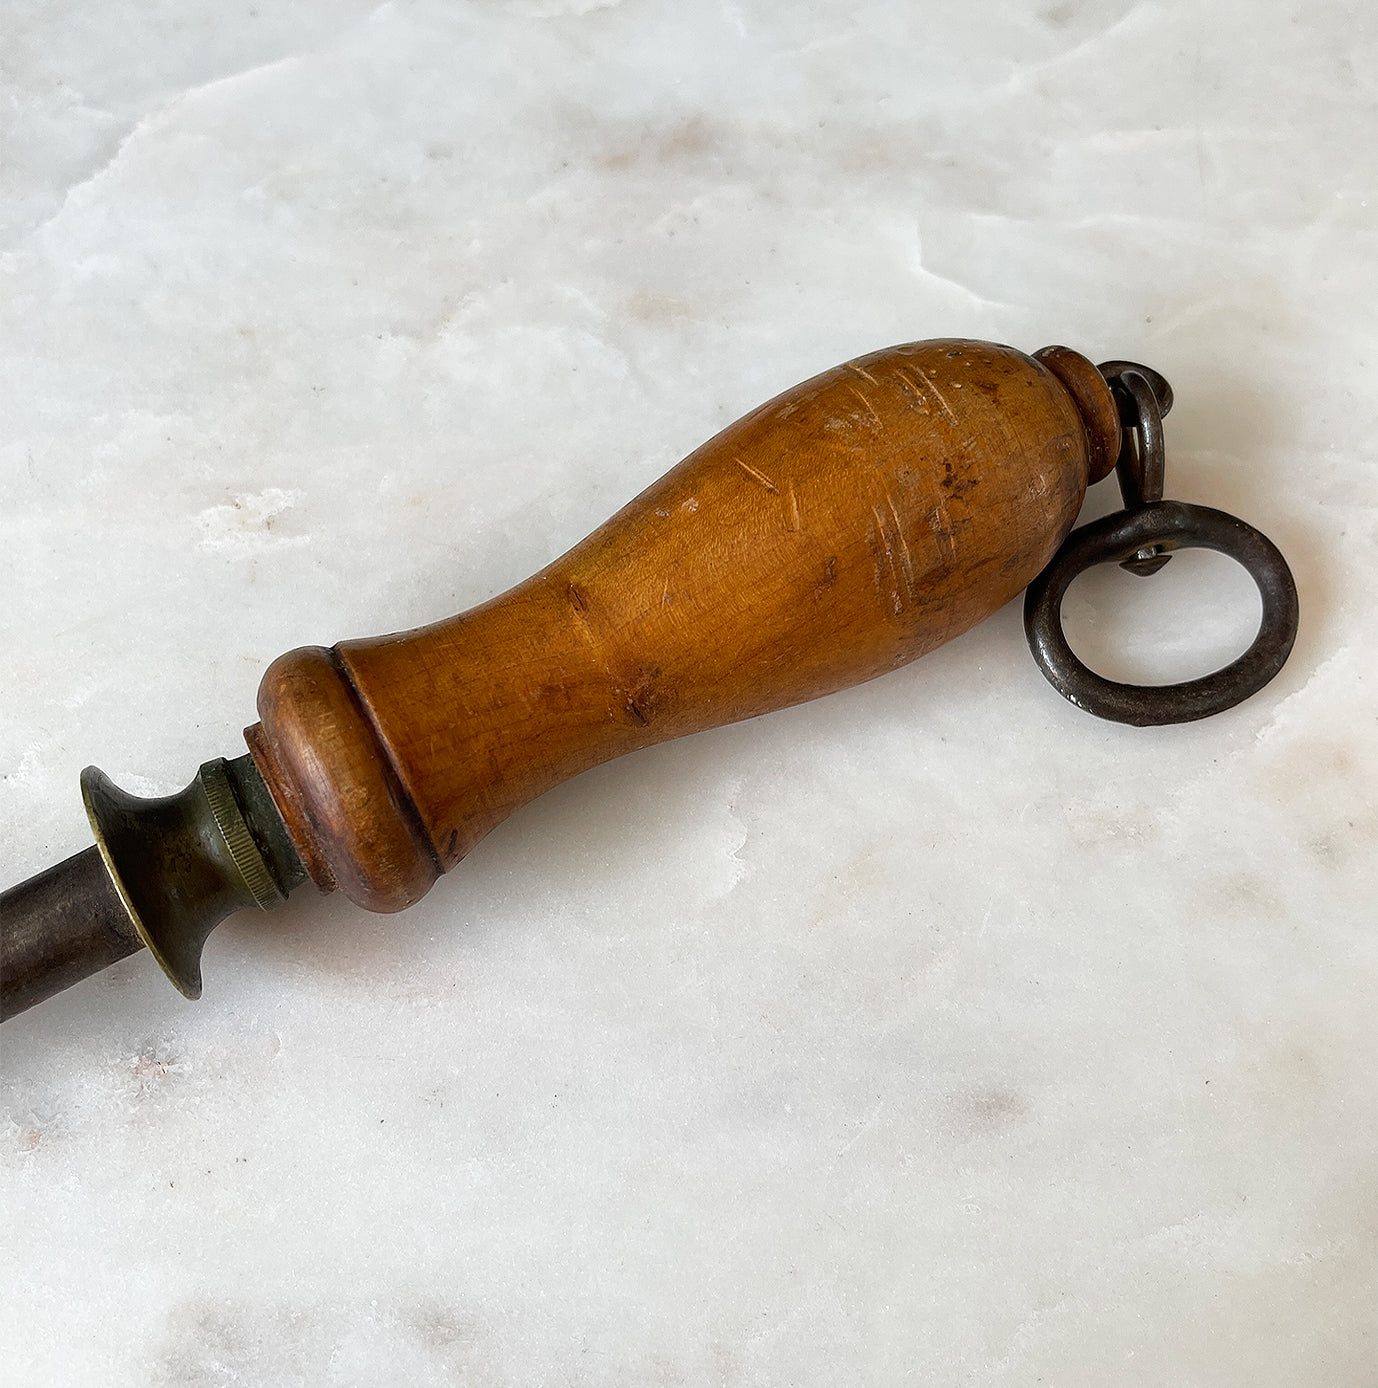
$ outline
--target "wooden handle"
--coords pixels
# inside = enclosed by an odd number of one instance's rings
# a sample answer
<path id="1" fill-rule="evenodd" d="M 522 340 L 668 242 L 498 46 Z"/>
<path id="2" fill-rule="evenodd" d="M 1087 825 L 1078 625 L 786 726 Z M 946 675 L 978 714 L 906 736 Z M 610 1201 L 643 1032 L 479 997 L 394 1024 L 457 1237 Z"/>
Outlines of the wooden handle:
<path id="1" fill-rule="evenodd" d="M 1047 563 L 1072 525 L 1087 485 L 1112 467 L 1120 430 L 1112 397 L 1093 365 L 1063 347 L 1031 357 L 994 344 L 941 339 L 882 350 L 825 372 L 756 409 L 693 453 L 574 549 L 516 588 L 469 612 L 409 633 L 290 652 L 268 668 L 257 699 L 261 722 L 246 733 L 254 759 L 315 882 L 376 911 L 410 905 L 509 813 L 571 775 L 637 748 L 801 702 L 888 672 L 961 633 L 1018 594 Z"/>

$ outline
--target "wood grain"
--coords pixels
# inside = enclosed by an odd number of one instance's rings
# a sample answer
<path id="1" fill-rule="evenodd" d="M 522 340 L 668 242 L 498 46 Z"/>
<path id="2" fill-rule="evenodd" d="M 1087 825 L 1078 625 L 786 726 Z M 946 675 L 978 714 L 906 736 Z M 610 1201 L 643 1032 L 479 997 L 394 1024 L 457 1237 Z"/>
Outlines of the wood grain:
<path id="1" fill-rule="evenodd" d="M 574 549 L 519 586 L 480 607 L 416 631 L 289 653 L 270 666 L 258 695 L 261 725 L 249 730 L 250 750 L 315 880 L 376 911 L 408 906 L 511 812 L 575 773 L 638 748 L 810 699 L 891 671 L 971 627 L 1020 592 L 1051 557 L 1073 523 L 1089 479 L 1112 465 L 1119 433 L 1113 400 L 1091 363 L 1064 348 L 1045 349 L 1041 360 L 989 343 L 940 339 L 885 349 L 827 371 L 756 409 L 697 450 Z"/>

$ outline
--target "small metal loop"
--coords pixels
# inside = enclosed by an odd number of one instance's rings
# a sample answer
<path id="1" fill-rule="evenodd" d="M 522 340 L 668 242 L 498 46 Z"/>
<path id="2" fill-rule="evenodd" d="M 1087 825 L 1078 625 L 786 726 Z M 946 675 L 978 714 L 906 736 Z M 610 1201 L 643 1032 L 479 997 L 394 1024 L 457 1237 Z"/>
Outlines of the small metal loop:
<path id="1" fill-rule="evenodd" d="M 1151 726 L 1196 720 L 1226 710 L 1260 690 L 1281 669 L 1292 649 L 1298 622 L 1298 600 L 1294 580 L 1282 554 L 1262 533 L 1237 518 L 1212 508 L 1173 501 L 1157 501 L 1133 511 L 1120 511 L 1072 532 L 1050 564 L 1027 589 L 1024 612 L 1026 636 L 1036 662 L 1053 686 L 1074 704 L 1099 717 L 1137 726 Z M 1083 570 L 1101 563 L 1120 562 L 1154 546 L 1166 550 L 1195 546 L 1219 551 L 1238 562 L 1253 578 L 1262 599 L 1262 619 L 1256 637 L 1244 654 L 1214 674 L 1185 682 L 1158 686 L 1139 686 L 1111 681 L 1094 673 L 1074 655 L 1061 627 L 1061 605 L 1068 587 Z"/>
<path id="2" fill-rule="evenodd" d="M 1172 390 L 1165 378 L 1152 369 L 1133 362 L 1113 361 L 1100 366 L 1119 408 L 1123 432 L 1115 470 L 1125 509 L 1131 511 L 1163 499 L 1165 472 L 1165 447 L 1162 421 L 1173 402 Z M 1146 577 L 1159 571 L 1171 557 L 1160 545 L 1142 548 L 1120 566 L 1137 576 Z"/>
<path id="3" fill-rule="evenodd" d="M 1115 383 L 1126 373 L 1133 372 L 1145 378 L 1149 383 L 1157 403 L 1159 417 L 1166 417 L 1173 407 L 1174 394 L 1168 381 L 1163 375 L 1152 368 L 1139 363 L 1125 360 L 1111 360 L 1099 364 L 1097 369 L 1114 391 Z M 1124 419 L 1124 403 L 1118 392 L 1114 392 L 1121 406 L 1123 422 L 1130 428 L 1137 421 L 1132 417 Z"/>
<path id="4" fill-rule="evenodd" d="M 1116 471 L 1125 507 L 1131 509 L 1162 500 L 1165 476 L 1165 447 L 1161 412 L 1151 385 L 1145 375 L 1138 371 L 1126 371 L 1117 378 L 1115 390 L 1116 397 L 1128 396 L 1133 408 L 1133 422 L 1124 429 Z"/>

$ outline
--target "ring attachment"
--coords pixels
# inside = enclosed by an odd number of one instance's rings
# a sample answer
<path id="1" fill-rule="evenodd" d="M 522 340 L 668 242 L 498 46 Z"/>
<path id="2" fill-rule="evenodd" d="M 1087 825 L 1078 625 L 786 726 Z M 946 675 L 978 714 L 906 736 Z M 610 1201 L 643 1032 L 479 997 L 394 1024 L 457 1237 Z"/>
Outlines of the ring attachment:
<path id="1" fill-rule="evenodd" d="M 1280 551 L 1258 530 L 1226 512 L 1176 501 L 1157 501 L 1110 515 L 1073 532 L 1048 566 L 1026 590 L 1024 613 L 1025 631 L 1034 659 L 1053 686 L 1074 704 L 1099 717 L 1136 726 L 1153 726 L 1196 720 L 1227 710 L 1256 693 L 1279 672 L 1293 647 L 1298 623 L 1298 597 L 1293 577 Z M 1096 564 L 1132 562 L 1145 551 L 1164 559 L 1171 550 L 1192 547 L 1211 549 L 1223 553 L 1244 567 L 1256 584 L 1262 601 L 1262 617 L 1256 639 L 1240 657 L 1216 672 L 1194 680 L 1159 686 L 1124 684 L 1096 675 L 1074 655 L 1061 627 L 1061 605 L 1067 589 L 1080 573 Z"/>
<path id="2" fill-rule="evenodd" d="M 1110 361 L 1098 367 L 1111 389 L 1119 410 L 1122 427 L 1121 445 L 1115 469 L 1125 511 L 1133 511 L 1162 500 L 1165 480 L 1165 445 L 1162 421 L 1173 405 L 1173 391 L 1165 378 L 1151 368 L 1127 361 Z M 1123 569 L 1144 578 L 1157 572 L 1170 560 L 1170 553 L 1158 546 L 1144 548 L 1122 562 Z"/>

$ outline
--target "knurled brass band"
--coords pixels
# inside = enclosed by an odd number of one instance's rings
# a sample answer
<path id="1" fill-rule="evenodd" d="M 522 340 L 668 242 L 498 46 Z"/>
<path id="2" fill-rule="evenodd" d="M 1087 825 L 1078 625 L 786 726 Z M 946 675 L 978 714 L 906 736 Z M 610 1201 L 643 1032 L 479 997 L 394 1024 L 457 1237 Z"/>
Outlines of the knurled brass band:
<path id="1" fill-rule="evenodd" d="M 231 857 L 245 884 L 260 909 L 267 909 L 285 900 L 248 828 L 225 771 L 224 759 L 218 759 L 201 765 L 198 776 L 216 823 L 222 834 Z"/>

